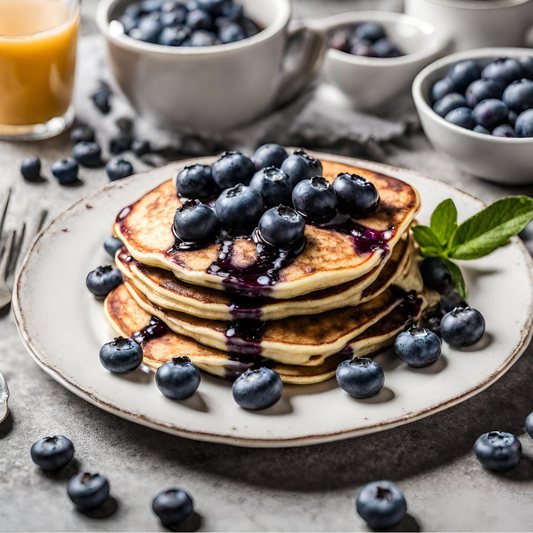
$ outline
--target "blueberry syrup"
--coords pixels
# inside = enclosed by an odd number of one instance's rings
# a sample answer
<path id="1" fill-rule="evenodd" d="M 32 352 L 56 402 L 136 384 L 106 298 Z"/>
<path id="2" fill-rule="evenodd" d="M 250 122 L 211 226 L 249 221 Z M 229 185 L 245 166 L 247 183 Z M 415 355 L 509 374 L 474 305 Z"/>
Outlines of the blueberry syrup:
<path id="1" fill-rule="evenodd" d="M 127 206 L 121 210 L 116 219 L 116 222 L 119 223 L 123 221 L 126 217 L 132 210 L 133 206 Z"/>
<path id="2" fill-rule="evenodd" d="M 157 317 L 152 317 L 150 321 L 147 326 L 131 335 L 132 340 L 133 340 L 139 344 L 141 344 L 145 341 L 155 339 L 160 337 L 164 335 L 169 331 L 167 326 L 161 321 Z"/>
<path id="3" fill-rule="evenodd" d="M 121 262 L 128 263 L 134 260 L 132 256 L 130 254 L 125 246 L 122 246 L 118 255 L 118 258 Z"/>
<path id="4" fill-rule="evenodd" d="M 259 356 L 262 352 L 261 341 L 264 327 L 266 323 L 258 320 L 248 319 L 230 322 L 225 332 L 226 345 L 231 353 L 240 355 Z"/>
<path id="5" fill-rule="evenodd" d="M 397 308 L 402 314 L 404 318 L 404 324 L 406 325 L 411 323 L 419 316 L 422 304 L 422 299 L 418 297 L 416 291 L 412 291 L 407 293 L 403 293 L 403 301 L 399 304 Z"/>

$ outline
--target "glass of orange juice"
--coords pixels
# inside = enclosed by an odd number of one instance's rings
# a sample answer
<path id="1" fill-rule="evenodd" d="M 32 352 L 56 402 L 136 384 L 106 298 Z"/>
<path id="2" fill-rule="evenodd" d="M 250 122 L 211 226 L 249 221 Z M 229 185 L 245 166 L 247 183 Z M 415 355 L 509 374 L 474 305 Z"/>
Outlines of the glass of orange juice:
<path id="1" fill-rule="evenodd" d="M 79 20 L 80 0 L 0 0 L 0 139 L 33 140 L 48 138 L 60 133 L 70 126 L 75 115 L 72 105 Z"/>

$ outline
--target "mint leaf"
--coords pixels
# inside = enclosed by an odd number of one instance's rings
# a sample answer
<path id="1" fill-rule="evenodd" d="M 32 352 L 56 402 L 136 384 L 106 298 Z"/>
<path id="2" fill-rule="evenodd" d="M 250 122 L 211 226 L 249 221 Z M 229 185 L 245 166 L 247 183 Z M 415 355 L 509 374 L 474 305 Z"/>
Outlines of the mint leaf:
<path id="1" fill-rule="evenodd" d="M 451 275 L 453 281 L 461 297 L 466 300 L 466 291 L 465 282 L 461 271 L 458 265 L 453 262 L 445 257 L 441 257 L 441 259 L 448 269 Z"/>
<path id="2" fill-rule="evenodd" d="M 412 228 L 414 237 L 420 247 L 421 254 L 426 257 L 434 257 L 438 256 L 444 251 L 440 244 L 439 240 L 430 227 L 421 225 L 418 225 Z"/>
<path id="3" fill-rule="evenodd" d="M 526 196 L 510 197 L 499 200 L 465 221 L 458 227 L 448 246 L 447 255 L 452 258 L 459 259 L 476 259 L 489 254 L 497 248 L 505 244 L 510 237 L 520 232 L 533 219 L 533 199 Z"/>
<path id="4" fill-rule="evenodd" d="M 455 230 L 457 227 L 457 209 L 452 199 L 446 199 L 438 205 L 431 216 L 430 227 L 438 239 L 442 247 L 446 247 Z"/>

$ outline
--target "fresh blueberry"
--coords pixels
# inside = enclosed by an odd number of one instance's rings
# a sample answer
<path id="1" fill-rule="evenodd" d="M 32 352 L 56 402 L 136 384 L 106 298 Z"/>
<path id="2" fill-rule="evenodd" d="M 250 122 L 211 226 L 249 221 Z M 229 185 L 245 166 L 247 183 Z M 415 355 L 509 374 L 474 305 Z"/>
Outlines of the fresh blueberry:
<path id="1" fill-rule="evenodd" d="M 220 159 L 213 163 L 212 168 L 212 176 L 218 186 L 222 189 L 230 188 L 240 183 L 248 186 L 255 172 L 255 168 L 251 159 L 239 152 L 230 151 L 223 154 Z"/>
<path id="2" fill-rule="evenodd" d="M 68 494 L 71 500 L 81 509 L 87 511 L 96 508 L 105 502 L 109 495 L 109 484 L 107 479 L 99 474 L 81 473 L 72 477 L 68 484 Z"/>
<path id="3" fill-rule="evenodd" d="M 249 369 L 239 376 L 233 385 L 232 391 L 234 401 L 241 407 L 250 410 L 262 410 L 269 407 L 281 399 L 283 384 L 279 375 L 272 370 L 266 367 L 262 367 L 258 369 Z"/>
<path id="4" fill-rule="evenodd" d="M 349 52 L 350 45 L 349 44 L 349 40 L 350 34 L 348 30 L 344 29 L 340 29 L 335 32 L 331 38 L 329 42 L 329 47 L 343 52 Z"/>
<path id="5" fill-rule="evenodd" d="M 106 165 L 106 172 L 110 180 L 113 181 L 119 180 L 130 176 L 134 173 L 133 168 L 130 162 L 119 156 L 118 156 L 111 159 Z"/>
<path id="6" fill-rule="evenodd" d="M 491 131 L 499 125 L 504 123 L 508 120 L 509 108 L 503 101 L 496 99 L 487 99 L 479 103 L 473 110 L 473 115 L 476 122 Z"/>
<path id="7" fill-rule="evenodd" d="M 111 139 L 109 148 L 111 153 L 116 155 L 126 151 L 130 150 L 133 139 L 131 133 L 127 132 L 122 132 L 122 130 L 119 134 Z"/>
<path id="8" fill-rule="evenodd" d="M 479 125 L 476 125 L 473 129 L 473 131 L 479 133 L 487 135 L 490 135 L 491 133 L 488 129 L 483 126 Z"/>
<path id="9" fill-rule="evenodd" d="M 209 31 L 203 30 L 195 30 L 191 35 L 183 44 L 182 46 L 199 47 L 208 46 L 212 46 L 220 43 L 220 42 L 215 34 Z"/>
<path id="10" fill-rule="evenodd" d="M 216 235 L 220 228 L 219 220 L 213 208 L 196 200 L 189 200 L 179 207 L 175 213 L 173 225 L 173 231 L 176 236 L 183 241 L 189 243 L 197 243 L 206 241 Z"/>
<path id="11" fill-rule="evenodd" d="M 514 81 L 524 76 L 521 64 L 515 59 L 503 57 L 505 58 L 499 58 L 487 65 L 483 70 L 481 74 L 483 78 L 488 78 L 493 80 L 501 86 L 505 87 Z"/>
<path id="12" fill-rule="evenodd" d="M 209 30 L 212 28 L 213 24 L 212 17 L 205 11 L 201 9 L 197 9 L 192 11 L 187 14 L 186 22 L 187 26 L 194 30 L 200 30 L 198 29 Z"/>
<path id="13" fill-rule="evenodd" d="M 123 244 L 121 240 L 115 237 L 109 237 L 104 243 L 104 247 L 108 254 L 114 259 L 116 255 L 116 252 L 122 248 Z"/>
<path id="14" fill-rule="evenodd" d="M 138 27 L 137 26 L 139 19 L 123 14 L 118 20 L 122 25 L 123 26 L 123 30 L 126 35 L 129 35 L 131 31 Z"/>
<path id="15" fill-rule="evenodd" d="M 369 358 L 360 358 L 355 356 L 350 360 L 343 361 L 338 367 L 336 373 L 337 382 L 340 388 L 354 398 L 361 399 L 367 398 L 375 395 L 380 392 L 384 384 L 385 376 L 383 369 L 378 363 Z"/>
<path id="16" fill-rule="evenodd" d="M 64 158 L 54 162 L 51 166 L 51 171 L 54 176 L 60 184 L 72 184 L 78 182 L 78 169 L 79 171 L 78 163 L 74 160 L 70 158 Z"/>
<path id="17" fill-rule="evenodd" d="M 452 110 L 461 107 L 466 107 L 467 103 L 465 97 L 459 93 L 453 92 L 446 95 L 441 99 L 436 102 L 433 106 L 433 110 L 443 118 Z"/>
<path id="18" fill-rule="evenodd" d="M 480 77 L 480 69 L 475 60 L 462 60 L 452 66 L 449 71 L 448 76 L 455 88 L 457 92 L 463 93 L 472 82 Z"/>
<path id="19" fill-rule="evenodd" d="M 180 26 L 185 24 L 188 11 L 183 5 L 175 4 L 174 5 L 174 8 L 166 11 L 162 10 L 161 21 L 164 27 L 176 26 Z M 169 4 L 173 4 L 173 3 L 166 3 Z"/>
<path id="20" fill-rule="evenodd" d="M 82 142 L 94 142 L 95 138 L 95 134 L 93 129 L 88 126 L 80 126 L 73 129 L 70 134 L 70 141 L 75 144 Z"/>
<path id="21" fill-rule="evenodd" d="M 491 79 L 482 78 L 474 81 L 467 87 L 465 95 L 468 106 L 473 109 L 483 100 L 491 98 L 500 99 L 502 96 L 502 87 Z"/>
<path id="22" fill-rule="evenodd" d="M 455 91 L 454 86 L 452 81 L 447 76 L 434 84 L 431 91 L 432 102 L 434 103 L 440 100 L 445 96 Z"/>
<path id="23" fill-rule="evenodd" d="M 525 425 L 527 432 L 532 439 L 533 439 L 533 412 L 529 414 L 526 419 Z"/>
<path id="24" fill-rule="evenodd" d="M 300 182 L 295 187 L 292 194 L 292 199 L 294 207 L 297 211 L 312 221 L 325 221 L 331 218 L 335 215 L 337 204 L 337 196 L 334 188 L 325 178 L 317 176 Z"/>
<path id="25" fill-rule="evenodd" d="M 157 12 L 152 12 L 140 18 L 139 22 L 136 29 L 130 31 L 130 36 L 142 41 L 150 43 L 156 43 L 163 28 L 163 24 L 161 21 L 161 13 Z"/>
<path id="26" fill-rule="evenodd" d="M 358 513 L 367 523 L 372 529 L 379 530 L 387 530 L 398 524 L 403 518 L 407 511 L 407 506 L 405 498 L 397 485 L 390 481 L 383 480 L 369 483 L 362 487 L 356 501 L 356 508 Z"/>
<path id="27" fill-rule="evenodd" d="M 389 38 L 384 37 L 376 41 L 373 46 L 374 52 L 376 57 L 383 58 L 392 58 L 399 57 L 404 55 L 400 50 L 397 45 L 388 39 Z"/>
<path id="28" fill-rule="evenodd" d="M 512 110 L 510 110 L 508 116 L 508 123 L 514 128 L 516 121 L 516 120 L 518 117 L 517 113 L 516 113 Z"/>
<path id="29" fill-rule="evenodd" d="M 290 177 L 294 187 L 301 181 L 317 176 L 321 176 L 323 172 L 322 163 L 317 159 L 311 156 L 302 150 L 298 150 L 284 160 L 281 166 L 281 170 L 285 172 Z"/>
<path id="30" fill-rule="evenodd" d="M 198 0 L 187 0 L 185 4 L 185 5 L 189 12 L 200 8 Z"/>
<path id="31" fill-rule="evenodd" d="M 515 125 L 515 130 L 518 137 L 533 137 L 533 109 L 530 109 L 520 114 L 517 119 Z"/>
<path id="32" fill-rule="evenodd" d="M 508 124 L 503 124 L 499 126 L 498 126 L 493 130 L 492 134 L 493 136 L 511 138 L 516 138 L 517 136 L 512 126 Z"/>
<path id="33" fill-rule="evenodd" d="M 129 338 L 117 337 L 112 341 L 104 344 L 100 350 L 99 355 L 100 361 L 105 369 L 113 373 L 123 374 L 131 372 L 139 367 L 143 359 L 143 350 L 139 344 Z"/>
<path id="34" fill-rule="evenodd" d="M 420 265 L 420 272 L 424 281 L 424 285 L 439 292 L 443 292 L 446 288 L 452 284 L 452 279 L 449 270 L 439 257 L 434 257 L 424 258 Z"/>
<path id="35" fill-rule="evenodd" d="M 269 244 L 279 247 L 287 247 L 299 241 L 303 238 L 305 230 L 305 222 L 302 216 L 292 209 L 282 205 L 270 209 L 264 213 L 259 222 L 258 228 L 261 237 Z"/>
<path id="36" fill-rule="evenodd" d="M 481 313 L 475 309 L 468 307 L 463 308 L 459 307 L 447 313 L 442 319 L 441 324 L 441 331 L 442 337 L 448 344 L 458 347 L 466 347 L 474 344 L 480 340 L 485 330 L 485 321 Z"/>
<path id="37" fill-rule="evenodd" d="M 337 176 L 333 183 L 333 188 L 336 192 L 339 212 L 355 217 L 362 216 L 371 213 L 377 209 L 380 201 L 379 193 L 374 184 L 368 181 L 363 177 L 354 174 L 344 173 Z"/>
<path id="38" fill-rule="evenodd" d="M 510 109 L 519 114 L 528 109 L 533 108 L 533 81 L 523 78 L 513 82 L 509 85 L 507 87 L 503 93 L 503 101 L 507 104 Z"/>
<path id="39" fill-rule="evenodd" d="M 182 45 L 185 40 L 192 34 L 189 28 L 185 27 L 175 26 L 177 27 L 168 27 L 164 28 L 158 38 L 158 44 L 169 46 L 178 46 Z"/>
<path id="40" fill-rule="evenodd" d="M 254 189 L 262 195 L 265 207 L 269 208 L 280 205 L 291 205 L 291 199 L 293 186 L 290 177 L 279 169 L 272 167 L 267 167 L 260 170 L 255 174 L 250 183 L 250 187 Z"/>
<path id="41" fill-rule="evenodd" d="M 255 167 L 255 170 L 258 171 L 264 168 L 269 167 L 281 168 L 281 166 L 288 156 L 286 150 L 281 146 L 277 144 L 266 144 L 259 147 L 254 154 L 252 159 Z"/>
<path id="42" fill-rule="evenodd" d="M 72 156 L 80 165 L 91 168 L 102 166 L 101 154 L 101 150 L 97 143 L 91 142 L 85 142 L 81 141 L 75 145 L 72 150 Z"/>
<path id="43" fill-rule="evenodd" d="M 109 113 L 111 109 L 110 103 L 111 91 L 107 85 L 102 85 L 102 87 L 93 93 L 91 97 L 95 105 L 100 111 L 101 113 L 105 115 Z"/>
<path id="44" fill-rule="evenodd" d="M 164 526 L 173 526 L 188 519 L 191 515 L 193 511 L 193 502 L 189 495 L 184 491 L 180 489 L 168 489 L 155 497 L 152 503 L 153 512 L 158 516 Z"/>
<path id="45" fill-rule="evenodd" d="M 394 344 L 394 349 L 397 356 L 411 367 L 418 368 L 424 367 L 434 363 L 441 357 L 441 342 L 438 336 L 430 330 L 415 326 L 413 326 L 406 331 L 400 333 L 397 337 Z"/>
<path id="46" fill-rule="evenodd" d="M 445 116 L 445 120 L 460 127 L 471 130 L 475 127 L 476 123 L 473 114 L 472 110 L 468 107 L 459 107 L 451 111 Z"/>
<path id="47" fill-rule="evenodd" d="M 31 448 L 31 457 L 33 462 L 44 470 L 50 471 L 60 469 L 72 460 L 74 453 L 74 447 L 71 440 L 61 435 L 57 435 L 52 437 L 45 437 L 40 439 L 33 444 Z"/>
<path id="48" fill-rule="evenodd" d="M 522 448 L 520 441 L 514 435 L 510 433 L 498 431 L 491 431 L 480 436 L 476 441 L 473 447 L 474 452 L 477 458 L 483 467 L 495 471 L 505 471 L 516 467 L 520 461 Z"/>
<path id="49" fill-rule="evenodd" d="M 144 0 L 140 3 L 140 7 L 143 13 L 150 13 L 152 12 L 161 10 L 163 4 L 163 0 Z"/>
<path id="50" fill-rule="evenodd" d="M 189 398 L 195 393 L 199 386 L 201 381 L 201 375 L 199 370 L 191 361 L 188 357 L 184 356 L 174 358 L 159 367 L 156 373 L 155 380 L 157 387 L 164 396 L 173 400 L 183 400 Z"/>
<path id="51" fill-rule="evenodd" d="M 132 136 L 134 125 L 133 121 L 129 118 L 125 117 L 121 117 L 115 121 L 115 123 L 119 130 L 123 133 Z"/>
<path id="52" fill-rule="evenodd" d="M 139 157 L 152 152 L 150 141 L 143 139 L 135 139 L 131 145 L 131 150 Z"/>
<path id="53" fill-rule="evenodd" d="M 86 280 L 86 285 L 90 292 L 99 297 L 106 297 L 111 291 L 117 287 L 123 282 L 121 271 L 108 265 L 99 267 L 89 273 Z"/>
<path id="54" fill-rule="evenodd" d="M 239 21 L 241 26 L 245 32 L 245 33 L 247 37 L 251 37 L 257 34 L 260 30 L 258 25 L 251 19 L 245 16 L 243 16 Z"/>
<path id="55" fill-rule="evenodd" d="M 243 18 L 244 12 L 244 6 L 231 1 L 229 2 L 225 2 L 222 4 L 221 15 L 222 17 L 227 18 L 231 20 L 239 20 Z"/>
<path id="56" fill-rule="evenodd" d="M 467 302 L 461 297 L 455 285 L 451 283 L 440 295 L 440 304 L 443 315 L 453 310 L 458 307 L 463 307 L 463 308 L 468 306 Z M 440 330 L 440 324 L 439 326 L 439 332 Z"/>
<path id="57" fill-rule="evenodd" d="M 249 232 L 256 227 L 264 211 L 263 197 L 256 190 L 238 183 L 237 185 L 231 188 L 224 190 L 216 201 L 215 206 L 216 213 L 223 227 L 235 233 L 245 232 Z"/>
<path id="58" fill-rule="evenodd" d="M 350 52 L 352 55 L 364 57 L 374 57 L 376 56 L 372 42 L 367 40 L 363 40 L 355 43 L 350 49 Z"/>
<path id="59" fill-rule="evenodd" d="M 218 33 L 218 37 L 223 44 L 226 44 L 240 41 L 246 38 L 246 35 L 242 27 L 236 22 L 231 22 L 220 29 Z"/>
<path id="60" fill-rule="evenodd" d="M 141 2 L 137 2 L 127 6 L 124 12 L 124 15 L 136 19 L 140 17 L 143 13 L 140 3 Z"/>
<path id="61" fill-rule="evenodd" d="M 21 163 L 21 173 L 24 178 L 25 179 L 30 182 L 39 182 L 43 180 L 41 176 L 41 161 L 39 157 L 35 156 L 31 156 L 23 159 Z"/>
<path id="62" fill-rule="evenodd" d="M 176 180 L 176 188 L 179 196 L 191 199 L 200 199 L 207 200 L 215 195 L 217 188 L 212 176 L 212 170 L 210 166 L 197 164 L 191 166 L 187 166 L 178 173 Z"/>
<path id="63" fill-rule="evenodd" d="M 519 62 L 521 66 L 523 71 L 523 75 L 527 78 L 531 80 L 533 80 L 533 56 L 529 55 L 531 56 L 524 56 L 519 58 L 518 61 Z"/>
<path id="64" fill-rule="evenodd" d="M 367 40 L 373 43 L 385 37 L 386 37 L 385 31 L 382 25 L 378 23 L 372 22 L 367 22 L 359 24 L 355 27 L 354 33 L 355 37 L 359 40 Z"/>

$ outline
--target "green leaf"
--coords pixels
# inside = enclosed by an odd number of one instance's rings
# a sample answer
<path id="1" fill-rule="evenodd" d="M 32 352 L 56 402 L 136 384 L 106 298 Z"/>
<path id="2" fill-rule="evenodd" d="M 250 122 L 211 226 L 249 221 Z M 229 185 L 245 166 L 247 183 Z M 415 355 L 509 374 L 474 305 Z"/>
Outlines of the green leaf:
<path id="1" fill-rule="evenodd" d="M 435 257 L 440 255 L 443 251 L 442 247 L 439 240 L 430 227 L 421 225 L 418 225 L 413 227 L 412 231 L 415 239 L 419 245 L 422 255 L 426 257 Z"/>
<path id="2" fill-rule="evenodd" d="M 457 209 L 452 199 L 446 199 L 438 205 L 431 216 L 430 227 L 438 239 L 442 247 L 446 247 L 457 226 Z"/>
<path id="3" fill-rule="evenodd" d="M 464 299 L 466 299 L 466 288 L 464 279 L 461 271 L 458 265 L 453 262 L 445 257 L 441 257 L 441 259 L 448 269 L 460 295 Z"/>

